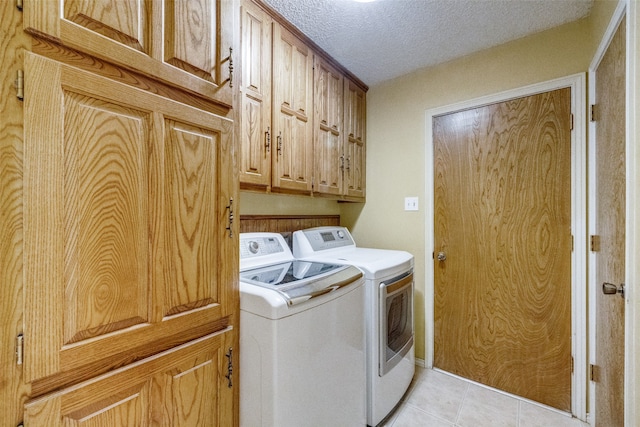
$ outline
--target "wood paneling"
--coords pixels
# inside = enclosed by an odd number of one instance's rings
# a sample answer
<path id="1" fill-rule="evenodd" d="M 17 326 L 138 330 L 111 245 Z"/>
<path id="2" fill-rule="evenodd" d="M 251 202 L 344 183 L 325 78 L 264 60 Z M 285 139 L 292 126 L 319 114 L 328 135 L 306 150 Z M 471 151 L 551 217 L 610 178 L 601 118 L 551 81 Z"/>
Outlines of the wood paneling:
<path id="1" fill-rule="evenodd" d="M 282 234 L 291 247 L 291 236 L 293 232 L 298 230 L 322 226 L 340 226 L 340 215 L 302 215 L 298 216 L 290 215 L 242 215 L 240 218 L 240 233 L 251 232 L 276 232 Z"/>
<path id="2" fill-rule="evenodd" d="M 570 88 L 550 92 L 449 114 L 434 118 L 435 194 L 435 253 L 446 252 L 446 261 L 435 261 L 435 349 L 434 366 L 491 386 L 564 410 L 571 410 L 571 180 L 571 97 Z"/>
<path id="3" fill-rule="evenodd" d="M 605 281 L 618 286 L 625 281 L 625 251 L 626 193 L 625 128 L 625 38 L 626 28 L 624 19 L 620 24 L 605 54 L 596 71 L 596 105 L 595 109 L 596 129 L 596 216 L 596 228 L 600 243 L 596 258 L 596 362 L 597 366 L 595 419 L 597 426 L 618 427 L 624 426 L 624 381 L 625 301 L 617 295 L 604 295 L 600 288 Z"/>

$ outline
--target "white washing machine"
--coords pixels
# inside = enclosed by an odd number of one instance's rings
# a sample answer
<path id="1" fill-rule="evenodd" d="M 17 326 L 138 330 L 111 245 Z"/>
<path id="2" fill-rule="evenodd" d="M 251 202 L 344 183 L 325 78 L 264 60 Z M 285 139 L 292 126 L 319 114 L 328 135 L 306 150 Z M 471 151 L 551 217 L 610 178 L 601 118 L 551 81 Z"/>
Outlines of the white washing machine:
<path id="1" fill-rule="evenodd" d="M 298 259 L 357 266 L 365 275 L 365 304 L 367 371 L 367 425 L 376 426 L 395 408 L 408 388 L 415 372 L 413 306 L 413 294 L 414 288 L 413 273 L 414 257 L 409 253 L 404 251 L 364 248 L 357 247 L 350 233 L 345 227 L 320 227 L 297 231 L 293 235 L 293 254 Z"/>
<path id="2" fill-rule="evenodd" d="M 285 427 L 364 426 L 366 422 L 366 362 L 364 328 L 364 278 L 362 272 L 354 267 L 331 263 L 296 261 L 283 237 L 277 233 L 241 233 L 240 241 L 240 425 L 246 427 Z"/>

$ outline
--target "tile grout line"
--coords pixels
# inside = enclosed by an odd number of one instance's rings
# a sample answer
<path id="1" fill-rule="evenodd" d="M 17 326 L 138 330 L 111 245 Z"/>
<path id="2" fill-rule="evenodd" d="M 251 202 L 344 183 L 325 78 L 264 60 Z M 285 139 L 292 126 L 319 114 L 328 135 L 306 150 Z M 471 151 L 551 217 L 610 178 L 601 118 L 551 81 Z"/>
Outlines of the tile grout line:
<path id="1" fill-rule="evenodd" d="M 462 410 L 464 404 L 467 397 L 468 391 L 469 393 L 470 384 L 471 383 L 467 382 L 463 397 L 459 405 L 457 413 L 454 421 L 454 425 L 457 426 Z"/>

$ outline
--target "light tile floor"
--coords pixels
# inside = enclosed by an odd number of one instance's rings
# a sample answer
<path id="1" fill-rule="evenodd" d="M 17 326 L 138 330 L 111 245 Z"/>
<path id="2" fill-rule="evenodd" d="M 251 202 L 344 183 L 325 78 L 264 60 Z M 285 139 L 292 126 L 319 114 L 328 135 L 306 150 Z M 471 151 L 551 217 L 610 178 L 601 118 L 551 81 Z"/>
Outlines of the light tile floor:
<path id="1" fill-rule="evenodd" d="M 415 377 L 401 403 L 381 426 L 388 427 L 588 427 L 588 425 L 562 412 L 494 390 L 440 371 L 416 367 Z"/>

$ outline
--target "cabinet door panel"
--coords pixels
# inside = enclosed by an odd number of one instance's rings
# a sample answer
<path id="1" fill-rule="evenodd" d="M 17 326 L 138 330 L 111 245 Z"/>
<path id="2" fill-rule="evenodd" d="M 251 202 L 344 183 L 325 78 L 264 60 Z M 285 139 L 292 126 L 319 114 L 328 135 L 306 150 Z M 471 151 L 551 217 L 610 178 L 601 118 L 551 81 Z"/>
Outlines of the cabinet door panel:
<path id="1" fill-rule="evenodd" d="M 221 142 L 217 133 L 172 120 L 165 120 L 165 169 L 164 186 L 166 194 L 165 201 L 167 207 L 166 218 L 167 231 L 166 260 L 173 260 L 167 265 L 169 273 L 166 281 L 165 308 L 165 316 L 175 314 L 217 302 L 216 288 L 211 286 L 205 278 L 215 278 L 217 266 L 215 262 L 218 239 L 216 232 L 216 221 L 217 201 L 210 185 L 217 181 L 216 148 Z"/>
<path id="2" fill-rule="evenodd" d="M 67 46 L 113 63 L 151 76 L 167 84 L 180 87 L 230 107 L 232 103 L 233 66 L 232 62 L 233 26 L 236 4 L 234 0 L 194 0 L 184 1 L 162 0 L 45 0 L 25 3 L 24 12 L 24 29 L 33 34 L 54 40 Z"/>
<path id="3" fill-rule="evenodd" d="M 148 25 L 151 4 L 149 1 L 127 0 L 67 0 L 62 2 L 64 8 L 63 13 L 64 19 L 86 29 L 145 53 L 150 53 Z"/>
<path id="4" fill-rule="evenodd" d="M 273 135 L 276 139 L 276 149 L 273 154 L 272 167 L 272 184 L 274 191 L 283 191 L 310 192 L 312 188 L 312 139 L 313 135 L 311 106 L 313 98 L 312 85 L 313 72 L 311 51 L 298 39 L 279 25 L 274 25 L 273 92 L 274 102 Z"/>
<path id="5" fill-rule="evenodd" d="M 314 192 L 323 194 L 338 195 L 342 194 L 345 153 L 343 151 L 343 77 L 340 72 L 323 61 L 316 57 L 314 69 L 315 90 L 314 132 Z"/>
<path id="6" fill-rule="evenodd" d="M 64 148 L 64 233 L 62 237 L 65 244 L 64 264 L 66 281 L 65 294 L 66 304 L 64 312 L 65 344 L 70 344 L 110 332 L 150 321 L 150 309 L 147 297 L 147 282 L 148 261 L 145 256 L 147 237 L 147 172 L 145 167 L 150 118 L 149 112 L 123 107 L 114 103 L 68 91 L 64 97 L 64 130 L 66 137 Z"/>
<path id="7" fill-rule="evenodd" d="M 165 1 L 165 38 L 164 61 L 212 82 L 216 82 L 215 58 L 218 47 L 215 33 L 218 16 L 215 2 L 204 0 L 191 0 L 187 1 Z"/>
<path id="8" fill-rule="evenodd" d="M 228 412 L 224 405 L 233 405 L 229 396 L 232 392 L 225 377 L 227 364 L 228 338 L 232 331 L 228 330 L 203 337 L 125 367 L 31 401 L 25 405 L 25 425 L 49 427 L 65 426 L 100 427 L 123 426 L 213 426 L 232 425 L 232 420 L 222 419 Z"/>
<path id="9" fill-rule="evenodd" d="M 241 124 L 242 128 L 241 139 L 240 182 L 242 187 L 268 187 L 271 183 L 271 154 L 273 143 L 271 128 L 271 76 L 272 22 L 270 17 L 264 12 L 247 1 L 243 3 L 241 13 L 242 70 L 241 97 L 242 101 L 241 114 Z"/>
<path id="10" fill-rule="evenodd" d="M 345 130 L 346 134 L 345 139 L 346 148 L 345 169 L 345 185 L 344 194 L 349 199 L 357 201 L 364 201 L 366 190 L 366 144 L 365 140 L 366 112 L 366 93 L 351 81 L 346 79 L 344 87 L 345 92 Z"/>
<path id="11" fill-rule="evenodd" d="M 131 362 L 227 326 L 237 301 L 237 279 L 228 264 L 237 265 L 236 238 L 230 236 L 230 201 L 235 194 L 232 161 L 232 121 L 32 54 L 25 54 L 25 226 L 25 381 L 42 381 L 32 387 L 45 392 L 57 382 L 70 383 Z"/>

